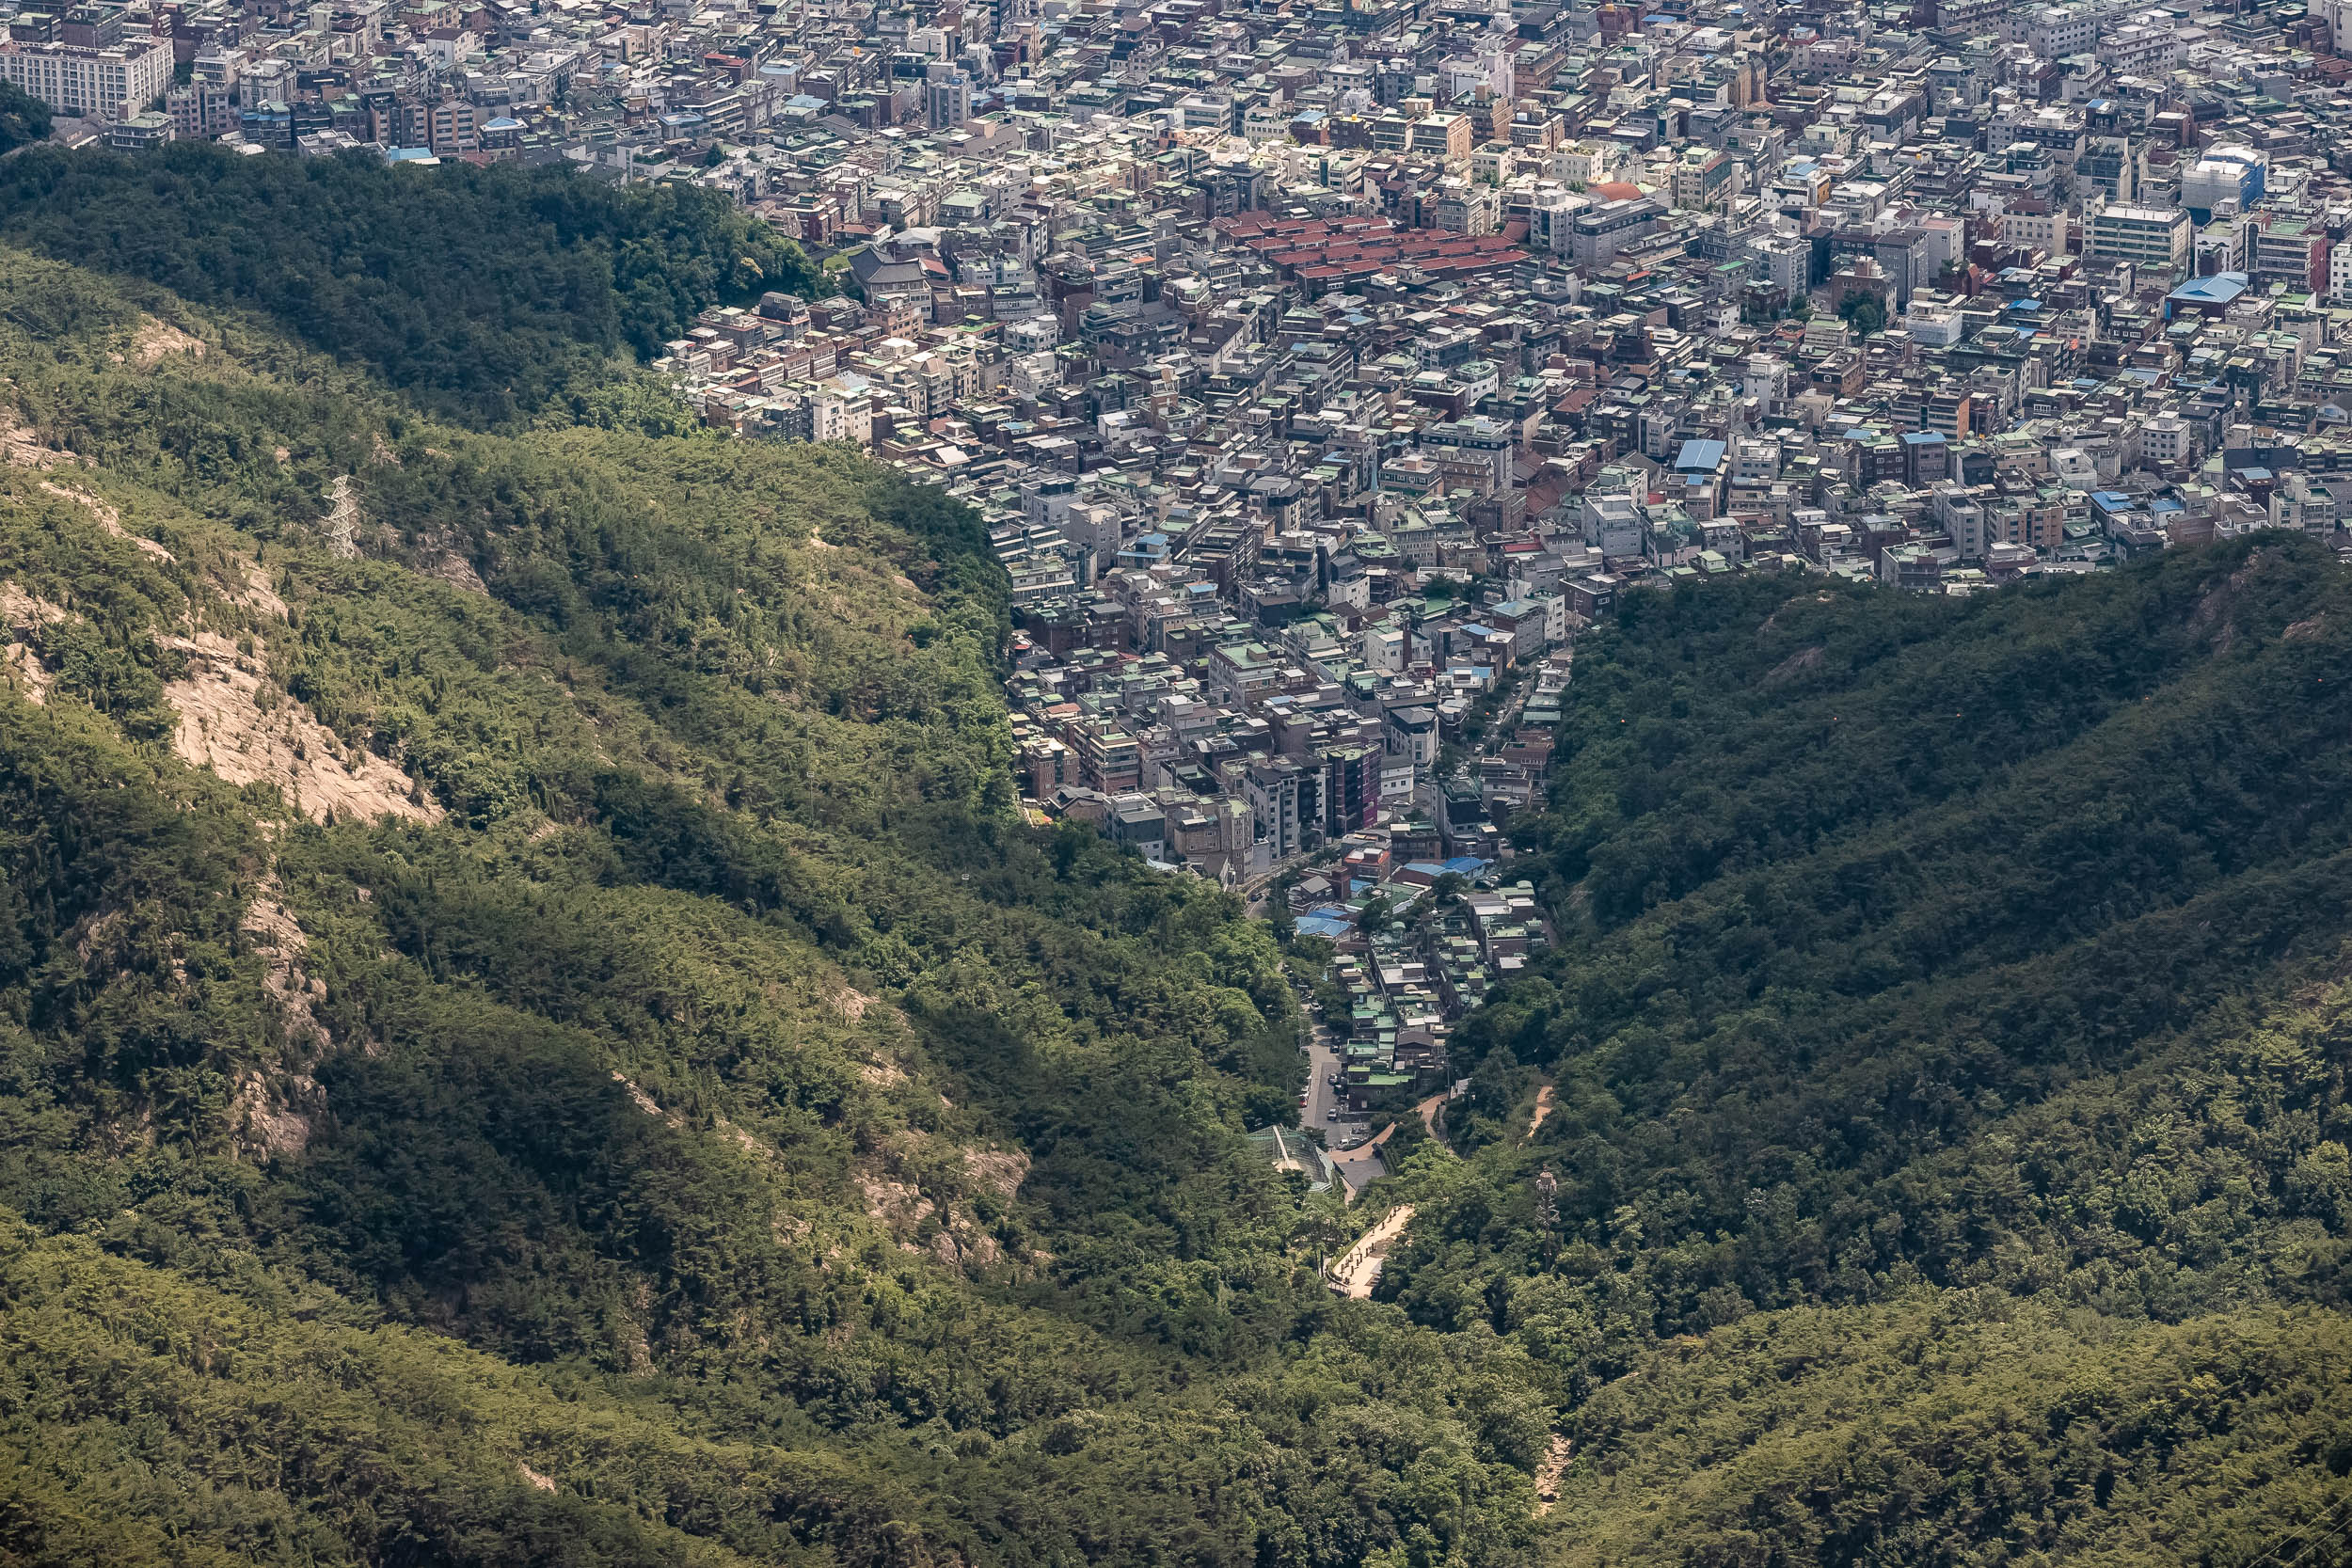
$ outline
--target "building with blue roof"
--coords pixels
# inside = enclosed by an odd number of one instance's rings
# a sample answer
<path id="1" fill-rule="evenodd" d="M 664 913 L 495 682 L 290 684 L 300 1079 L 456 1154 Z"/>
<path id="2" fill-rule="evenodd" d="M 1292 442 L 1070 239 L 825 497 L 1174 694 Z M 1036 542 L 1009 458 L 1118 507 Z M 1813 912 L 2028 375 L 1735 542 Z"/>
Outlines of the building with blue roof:
<path id="1" fill-rule="evenodd" d="M 2178 313 L 2190 312 L 2211 317 L 2224 314 L 2247 290 L 2252 279 L 2244 272 L 2224 272 L 2192 279 L 2170 291 L 2165 300 L 2166 321 L 2171 321 Z"/>
<path id="2" fill-rule="evenodd" d="M 1691 439 L 1682 443 L 1673 465 L 1677 472 L 1711 472 L 1723 462 L 1728 450 L 1725 442 L 1712 439 Z"/>

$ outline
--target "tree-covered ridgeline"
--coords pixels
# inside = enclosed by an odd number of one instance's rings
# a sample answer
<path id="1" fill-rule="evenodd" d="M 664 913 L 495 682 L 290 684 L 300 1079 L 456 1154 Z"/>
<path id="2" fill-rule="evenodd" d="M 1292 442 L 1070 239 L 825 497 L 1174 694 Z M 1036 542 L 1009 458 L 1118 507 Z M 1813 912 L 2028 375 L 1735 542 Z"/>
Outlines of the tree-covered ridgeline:
<path id="1" fill-rule="evenodd" d="M 1641 597 L 1580 657 L 1547 813 L 1520 826 L 1560 924 L 1559 949 L 1468 1022 L 1474 1095 L 1452 1118 L 1467 1162 L 1421 1157 L 1417 1222 L 1389 1264 L 1381 1292 L 1429 1327 L 1517 1336 L 1570 1384 L 1562 1549 L 1574 1561 L 2005 1561 L 2025 1551 L 2089 1560 L 2240 1560 L 2344 1492 L 2352 1394 L 2341 1351 L 2348 1226 L 2343 960 L 2352 919 L 2352 633 L 2346 568 L 2312 541 L 2276 534 L 1963 602 L 1771 580 Z M 1548 1115 L 1531 1139 L 1527 1101 L 1537 1080 L 1553 1085 Z M 1557 1183 L 1547 1226 L 1533 1188 L 1546 1167 Z"/>
<path id="2" fill-rule="evenodd" d="M 30 147 L 0 167 L 0 239 L 31 251 L 162 286 L 192 304 L 246 311 L 325 355 L 364 368 L 435 414 L 480 425 L 586 412 L 616 373 L 614 361 L 653 356 L 707 305 L 748 302 L 764 291 L 830 292 L 800 249 L 716 191 L 668 182 L 617 186 L 566 167 L 400 166 L 360 152 L 313 159 L 241 157 L 213 143 L 177 143 L 140 156 Z"/>

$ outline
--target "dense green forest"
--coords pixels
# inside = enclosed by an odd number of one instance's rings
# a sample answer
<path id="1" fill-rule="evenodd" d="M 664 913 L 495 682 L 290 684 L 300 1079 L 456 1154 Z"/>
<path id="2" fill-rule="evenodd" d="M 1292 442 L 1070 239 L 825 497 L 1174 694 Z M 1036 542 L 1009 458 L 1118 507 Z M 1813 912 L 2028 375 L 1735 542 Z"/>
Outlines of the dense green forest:
<path id="1" fill-rule="evenodd" d="M 1577 1457 L 1563 1479 L 1561 1552 L 1575 1561 L 2010 1561 L 2024 1555 L 2233 1563 L 2352 1495 L 2352 1364 L 2346 1361 L 2346 939 L 2352 892 L 2352 574 L 2309 540 L 2270 534 L 2105 575 L 1957 602 L 1772 579 L 1638 597 L 1579 659 L 1548 812 L 1519 826 L 1560 920 L 1559 950 L 1467 1023 L 1474 1094 L 1454 1121 L 1466 1162 L 1422 1157 L 1419 1215 L 1381 1284 L 1415 1322 L 1448 1332 L 1513 1335 L 1555 1361 Z M 1558 1183 L 1547 1224 L 1533 1187 L 1547 1166 Z M 1551 1086 L 1547 1115 L 1529 1136 L 1536 1083 Z"/>
<path id="2" fill-rule="evenodd" d="M 406 167 L 361 152 L 313 159 L 243 157 L 213 143 L 186 142 L 137 156 L 32 147 L 0 166 L 0 239 L 46 255 L 167 287 L 189 303 L 245 310 L 323 354 L 367 369 L 431 412 L 478 424 L 583 411 L 612 375 L 615 357 L 652 356 L 711 303 L 741 303 L 767 290 L 830 292 L 800 250 L 716 191 L 670 182 L 618 187 L 564 167 Z M 0 151 L 8 149 L 8 105 L 0 102 Z"/>
<path id="3" fill-rule="evenodd" d="M 53 114 L 46 103 L 26 93 L 11 83 L 0 83 L 0 153 L 9 152 L 24 145 L 45 140 L 52 129 Z"/>
<path id="4" fill-rule="evenodd" d="M 0 267 L 0 364 L 13 403 L 0 436 L 0 610 L 10 630 L 0 720 L 0 1548 L 24 1560 L 1289 1562 L 1521 1560 L 1533 1533 L 1525 1449 L 1548 1426 L 1516 1346 L 1457 1347 L 1382 1308 L 1331 1302 L 1298 1239 L 1303 1209 L 1239 1135 L 1287 1108 L 1301 1070 L 1279 953 L 1228 895 L 1009 816 L 1009 734 L 997 689 L 1006 592 L 971 515 L 845 453 L 568 430 L 469 434 L 232 314 L 16 253 Z"/>
<path id="5" fill-rule="evenodd" d="M 1231 896 L 1012 815 L 1000 683 L 1007 588 L 969 512 L 846 452 L 602 429 L 640 339 L 739 287 L 722 210 L 540 177 L 173 154 L 145 166 L 33 150 L 1 167 L 0 473 L 0 1561 L 36 1563 L 771 1563 L 1440 1568 L 1569 1563 L 2313 1563 L 2344 1560 L 2334 1511 L 2352 1498 L 2344 939 L 2352 911 L 2352 574 L 2305 540 L 2262 535 L 2094 578 L 1945 602 L 1791 578 L 1642 594 L 1580 650 L 1549 809 L 1514 830 L 1560 927 L 1555 952 L 1465 1025 L 1473 1094 L 1339 1230 L 1415 1203 L 1375 1301 L 1335 1300 L 1313 1273 L 1336 1216 L 1252 1157 L 1242 1132 L 1288 1115 L 1302 1069 L 1286 955 Z M 576 257 L 579 322 L 523 266 L 427 277 L 405 243 L 439 226 L 456 245 Z M 151 188 L 180 236 L 146 246 L 122 214 Z M 202 217 L 199 189 L 251 203 L 241 224 Z M 354 246 L 406 223 L 398 254 Z M 764 287 L 800 263 L 755 254 Z"/>

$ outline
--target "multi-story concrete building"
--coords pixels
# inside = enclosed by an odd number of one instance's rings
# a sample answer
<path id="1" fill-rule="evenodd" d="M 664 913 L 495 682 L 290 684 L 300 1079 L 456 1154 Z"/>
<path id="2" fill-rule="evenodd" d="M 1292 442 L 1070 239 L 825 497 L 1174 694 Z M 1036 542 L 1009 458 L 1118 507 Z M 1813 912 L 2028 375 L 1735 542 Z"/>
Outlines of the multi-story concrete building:
<path id="1" fill-rule="evenodd" d="M 2092 213 L 2087 223 L 2086 252 L 2093 258 L 2127 260 L 2152 277 L 2171 280 L 2184 273 L 2189 261 L 2193 224 L 2186 211 L 2110 205 Z"/>
<path id="2" fill-rule="evenodd" d="M 173 80 L 173 47 L 168 40 L 123 33 L 119 12 L 109 12 L 102 23 L 78 28 L 64 27 L 56 17 L 36 15 L 11 22 L 8 40 L 0 44 L 0 77 L 47 104 L 57 115 L 102 120 L 124 119 L 160 105 Z M 67 41 L 70 34 L 86 41 Z"/>

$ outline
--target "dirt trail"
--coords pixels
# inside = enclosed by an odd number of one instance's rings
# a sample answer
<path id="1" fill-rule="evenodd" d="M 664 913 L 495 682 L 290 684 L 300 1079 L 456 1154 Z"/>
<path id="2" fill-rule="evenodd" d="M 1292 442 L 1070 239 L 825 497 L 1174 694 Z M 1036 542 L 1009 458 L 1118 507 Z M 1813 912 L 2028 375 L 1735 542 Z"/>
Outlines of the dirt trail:
<path id="1" fill-rule="evenodd" d="M 1420 1116 L 1427 1132 L 1434 1137 L 1438 1135 L 1437 1119 L 1438 1112 L 1448 1097 L 1444 1092 L 1428 1098 L 1415 1106 L 1415 1110 Z M 1383 1146 L 1397 1130 L 1401 1123 L 1392 1121 L 1371 1139 L 1369 1147 L 1376 1149 Z"/>
<path id="2" fill-rule="evenodd" d="M 1380 1275 L 1382 1261 L 1390 1245 L 1410 1221 L 1415 1212 L 1413 1205 L 1402 1205 L 1386 1215 L 1352 1247 L 1331 1270 L 1332 1284 L 1350 1298 L 1368 1299 Z"/>
<path id="3" fill-rule="evenodd" d="M 1526 1140 L 1532 1141 L 1550 1110 L 1553 1092 L 1553 1086 L 1548 1084 L 1539 1087 Z"/>

